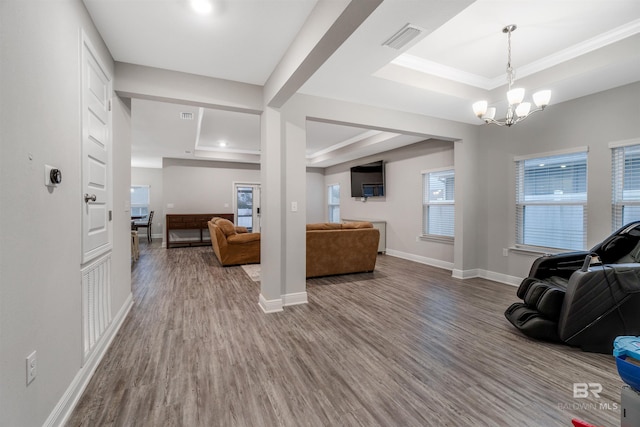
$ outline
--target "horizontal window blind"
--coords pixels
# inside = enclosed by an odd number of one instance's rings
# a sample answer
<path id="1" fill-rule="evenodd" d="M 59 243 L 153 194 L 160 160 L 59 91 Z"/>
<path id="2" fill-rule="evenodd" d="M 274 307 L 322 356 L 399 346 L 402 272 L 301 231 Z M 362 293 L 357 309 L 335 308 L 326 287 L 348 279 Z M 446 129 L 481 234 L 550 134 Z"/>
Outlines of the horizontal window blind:
<path id="1" fill-rule="evenodd" d="M 136 216 L 145 216 L 149 214 L 150 196 L 150 187 L 147 185 L 135 185 L 131 187 L 131 198 L 130 203 L 131 211 L 131 215 Z"/>
<path id="2" fill-rule="evenodd" d="M 636 220 L 640 220 L 640 145 L 632 145 L 617 147 L 612 149 L 612 217 L 613 221 L 612 228 L 616 230 L 626 224 Z"/>
<path id="3" fill-rule="evenodd" d="M 455 225 L 455 177 L 453 169 L 423 173 L 423 235 L 433 235 L 453 237 Z"/>
<path id="4" fill-rule="evenodd" d="M 338 184 L 328 186 L 328 212 L 329 222 L 337 223 L 341 221 L 340 216 L 340 185 Z"/>
<path id="5" fill-rule="evenodd" d="M 560 249 L 581 250 L 585 248 L 586 242 L 587 166 L 587 152 L 579 152 L 520 160 L 516 161 L 516 195 L 517 199 L 516 210 L 517 215 L 516 222 L 516 244 Z"/>

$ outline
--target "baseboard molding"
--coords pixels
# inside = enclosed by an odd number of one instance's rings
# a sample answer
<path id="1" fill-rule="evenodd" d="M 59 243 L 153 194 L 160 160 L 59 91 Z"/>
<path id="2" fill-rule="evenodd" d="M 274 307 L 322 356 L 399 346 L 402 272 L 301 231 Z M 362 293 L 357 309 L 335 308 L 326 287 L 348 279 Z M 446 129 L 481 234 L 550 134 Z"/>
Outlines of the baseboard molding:
<path id="1" fill-rule="evenodd" d="M 505 284 L 513 286 L 519 286 L 523 279 L 519 277 L 507 275 L 502 273 L 499 273 L 482 269 L 473 269 L 465 270 L 453 269 L 452 272 L 452 277 L 459 279 L 481 278 Z"/>
<path id="2" fill-rule="evenodd" d="M 523 279 L 523 278 L 485 270 L 482 270 L 483 274 L 482 277 L 486 279 L 505 284 L 513 286 L 519 286 Z"/>
<path id="3" fill-rule="evenodd" d="M 47 427 L 60 426 L 65 425 L 71 415 L 100 362 L 103 358 L 133 305 L 133 297 L 130 293 L 122 306 L 105 332 L 102 339 L 91 356 L 87 360 L 85 364 L 79 370 L 60 400 L 43 425 Z"/>
<path id="4" fill-rule="evenodd" d="M 271 300 L 267 300 L 262 294 L 260 294 L 259 301 L 259 305 L 265 313 L 272 313 L 279 312 L 283 311 L 283 302 L 282 298 L 278 299 Z"/>
<path id="5" fill-rule="evenodd" d="M 479 271 L 481 270 L 477 269 L 462 270 L 458 269 L 452 269 L 452 277 L 458 279 L 463 279 L 461 280 L 472 278 L 481 277 Z"/>
<path id="6" fill-rule="evenodd" d="M 486 270 L 482 269 L 470 269 L 466 270 L 456 269 L 453 267 L 453 263 L 403 252 L 391 249 L 387 249 L 387 255 L 396 257 L 448 270 L 452 271 L 452 277 L 454 278 L 463 280 L 473 278 L 481 278 L 513 286 L 518 286 L 522 282 L 522 278 Z"/>
<path id="7" fill-rule="evenodd" d="M 425 257 L 409 253 L 407 253 L 391 249 L 386 249 L 386 255 L 392 256 L 416 262 L 448 270 L 453 270 L 453 263 L 441 260 Z"/>
<path id="8" fill-rule="evenodd" d="M 282 300 L 283 306 L 289 306 L 308 303 L 307 292 L 290 293 L 282 295 Z"/>

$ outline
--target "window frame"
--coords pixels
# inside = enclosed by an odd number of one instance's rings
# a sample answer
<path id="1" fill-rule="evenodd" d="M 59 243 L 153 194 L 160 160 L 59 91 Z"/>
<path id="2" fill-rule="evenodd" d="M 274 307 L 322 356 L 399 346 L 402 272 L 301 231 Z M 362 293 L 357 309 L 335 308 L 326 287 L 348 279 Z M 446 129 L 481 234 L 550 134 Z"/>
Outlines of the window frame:
<path id="1" fill-rule="evenodd" d="M 449 243 L 453 243 L 455 239 L 455 167 L 453 166 L 430 169 L 421 171 L 422 189 L 422 217 L 421 232 L 419 236 L 420 240 L 428 240 Z M 433 234 L 429 233 L 429 208 L 433 206 L 453 206 L 453 214 L 451 227 L 453 231 L 453 235 Z M 429 181 L 431 174 L 442 173 L 444 172 L 451 172 L 454 180 L 454 196 L 452 200 L 444 200 L 440 201 L 436 200 L 429 200 L 428 194 L 430 190 Z"/>
<path id="2" fill-rule="evenodd" d="M 130 210 L 131 216 L 139 216 L 141 217 L 148 216 L 150 211 L 151 200 L 150 189 L 150 185 L 134 185 L 133 184 L 129 186 L 132 191 L 135 188 L 147 188 L 147 204 L 135 203 L 135 204 L 130 200 Z M 134 214 L 134 209 L 139 208 L 146 208 L 147 213 L 143 215 L 139 214 Z M 133 191 L 130 192 L 133 193 Z"/>
<path id="3" fill-rule="evenodd" d="M 635 198 L 631 197 L 625 198 L 626 164 L 627 159 L 626 152 L 627 149 L 635 149 L 640 151 L 640 139 L 627 140 L 609 143 L 609 147 L 611 150 L 611 174 L 612 186 L 611 205 L 612 213 L 612 231 L 616 231 L 630 221 L 624 219 L 624 210 L 626 206 L 640 207 L 640 195 Z M 632 172 L 640 172 L 640 166 L 637 170 Z"/>
<path id="4" fill-rule="evenodd" d="M 327 204 L 328 222 L 334 222 L 338 223 L 341 222 L 340 213 L 340 183 L 333 184 L 329 184 L 327 187 Z M 331 196 L 332 188 L 337 186 L 338 192 L 338 203 L 331 203 L 332 198 Z M 338 216 L 337 221 L 332 221 L 333 214 L 332 210 L 337 208 Z"/>
<path id="5" fill-rule="evenodd" d="M 588 198 L 588 154 L 589 150 L 587 146 L 570 149 L 514 157 L 515 169 L 515 240 L 514 249 L 542 253 L 555 253 L 579 250 L 586 250 L 587 238 Z M 569 193 L 565 200 L 554 200 L 539 198 L 539 200 L 523 200 L 525 196 L 525 176 L 524 169 L 526 161 L 540 162 L 549 160 L 554 161 L 561 157 L 571 156 L 572 155 L 584 155 L 585 159 L 584 188 L 584 193 Z M 524 227 L 526 206 L 582 206 L 582 212 L 582 248 L 556 247 L 552 245 L 537 245 L 525 242 L 526 237 Z M 573 194 L 584 194 L 583 198 L 578 198 Z"/>

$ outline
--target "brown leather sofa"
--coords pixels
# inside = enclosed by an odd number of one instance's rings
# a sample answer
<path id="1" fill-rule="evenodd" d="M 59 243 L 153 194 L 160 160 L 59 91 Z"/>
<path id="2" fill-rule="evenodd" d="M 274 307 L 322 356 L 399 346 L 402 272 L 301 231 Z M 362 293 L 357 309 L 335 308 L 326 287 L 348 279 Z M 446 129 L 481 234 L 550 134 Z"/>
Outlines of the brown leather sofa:
<path id="1" fill-rule="evenodd" d="M 251 264 L 260 263 L 260 233 L 248 233 L 245 227 L 234 226 L 232 222 L 223 218 L 215 217 L 208 221 L 208 226 L 210 233 L 212 246 L 217 258 L 223 266 L 245 264 Z"/>
<path id="2" fill-rule="evenodd" d="M 306 278 L 321 276 L 373 271 L 375 267 L 380 233 L 370 222 L 349 222 L 347 223 L 325 223 L 307 224 L 306 239 Z"/>

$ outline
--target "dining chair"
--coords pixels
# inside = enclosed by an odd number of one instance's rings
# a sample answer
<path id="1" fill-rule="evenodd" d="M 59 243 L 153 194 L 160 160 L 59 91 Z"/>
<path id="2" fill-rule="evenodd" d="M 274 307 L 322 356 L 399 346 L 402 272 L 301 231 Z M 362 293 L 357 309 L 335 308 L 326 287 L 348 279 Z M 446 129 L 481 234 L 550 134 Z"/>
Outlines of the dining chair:
<path id="1" fill-rule="evenodd" d="M 153 242 L 152 241 L 151 229 L 153 216 L 154 215 L 154 211 L 150 211 L 148 216 L 147 217 L 140 220 L 134 222 L 133 224 L 136 230 L 140 228 L 147 228 L 147 238 L 149 243 Z"/>

